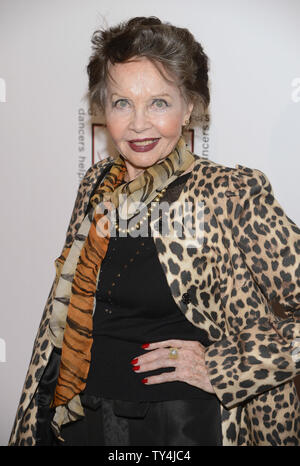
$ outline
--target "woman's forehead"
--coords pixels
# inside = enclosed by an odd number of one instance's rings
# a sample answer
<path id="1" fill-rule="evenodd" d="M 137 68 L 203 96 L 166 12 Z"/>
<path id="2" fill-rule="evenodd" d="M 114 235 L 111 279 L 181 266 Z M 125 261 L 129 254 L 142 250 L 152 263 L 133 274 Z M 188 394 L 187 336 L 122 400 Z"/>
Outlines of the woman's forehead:
<path id="1" fill-rule="evenodd" d="M 155 65 L 151 61 L 146 58 L 120 63 L 110 64 L 107 84 L 111 93 L 116 92 L 132 91 L 134 93 L 138 93 L 143 89 L 145 92 L 157 94 L 168 94 L 172 95 L 178 91 L 178 87 L 175 82 L 175 79 L 166 72 L 160 63 L 157 65 L 161 67 L 162 72 L 170 82 L 165 79 Z"/>

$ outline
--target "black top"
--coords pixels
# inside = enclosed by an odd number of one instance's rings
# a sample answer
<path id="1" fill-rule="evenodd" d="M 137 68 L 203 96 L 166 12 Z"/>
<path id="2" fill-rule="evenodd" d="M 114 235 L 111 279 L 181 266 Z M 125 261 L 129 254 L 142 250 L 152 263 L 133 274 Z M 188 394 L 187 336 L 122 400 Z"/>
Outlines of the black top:
<path id="1" fill-rule="evenodd" d="M 93 341 L 91 362 L 85 394 L 90 395 L 100 395 L 106 398 L 134 401 L 153 401 L 177 399 L 206 398 L 215 397 L 196 387 L 180 381 L 145 386 L 141 381 L 148 376 L 175 369 L 171 367 L 140 373 L 136 373 L 132 368 L 131 360 L 148 351 L 141 348 L 141 344 L 171 339 L 197 340 L 207 347 L 209 343 L 206 333 L 189 322 L 174 301 L 164 273 L 160 264 L 153 238 L 142 236 L 133 237 L 129 235 L 125 237 L 111 237 L 107 253 L 101 265 L 96 295 L 96 306 L 93 318 Z M 191 172 L 177 179 L 168 186 L 166 194 L 173 192 L 173 199 L 177 198 Z"/>

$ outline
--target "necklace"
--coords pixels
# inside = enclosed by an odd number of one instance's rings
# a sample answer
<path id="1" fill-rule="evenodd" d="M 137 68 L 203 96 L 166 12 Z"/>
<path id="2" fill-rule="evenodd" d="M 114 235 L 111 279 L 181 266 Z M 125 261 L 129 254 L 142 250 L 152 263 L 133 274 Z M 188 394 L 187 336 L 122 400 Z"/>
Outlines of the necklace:
<path id="1" fill-rule="evenodd" d="M 118 282 L 123 279 L 124 275 L 128 272 L 128 267 L 129 269 L 133 263 L 134 266 L 136 260 L 139 256 L 143 254 L 144 249 L 149 250 L 150 246 L 149 245 L 148 239 L 138 242 L 138 248 L 132 256 L 123 264 L 120 263 L 119 266 L 118 273 L 112 277 L 112 281 L 107 292 L 107 297 L 101 295 L 101 293 L 97 286 L 97 299 L 104 302 L 107 301 L 107 304 L 104 310 L 107 315 L 113 313 L 113 310 L 116 305 L 116 300 L 117 298 L 114 292 L 118 287 L 119 283 Z M 116 247 L 111 247 L 112 254 L 116 254 Z M 105 256 L 109 262 L 111 257 L 111 256 Z M 100 274 L 103 274 L 103 269 L 101 268 Z M 118 238 L 114 237 L 113 239 L 115 240 Z"/>
<path id="2" fill-rule="evenodd" d="M 124 229 L 119 227 L 118 221 L 115 222 L 115 229 L 122 233 L 128 233 L 137 229 L 142 226 L 142 225 L 147 219 L 151 214 L 155 206 L 152 206 L 150 202 L 150 207 L 148 207 L 147 212 L 142 218 L 141 220 L 136 223 L 133 227 L 127 228 Z M 152 203 L 155 203 L 159 201 L 159 200 L 164 194 L 167 188 L 163 188 L 159 194 L 153 199 Z"/>

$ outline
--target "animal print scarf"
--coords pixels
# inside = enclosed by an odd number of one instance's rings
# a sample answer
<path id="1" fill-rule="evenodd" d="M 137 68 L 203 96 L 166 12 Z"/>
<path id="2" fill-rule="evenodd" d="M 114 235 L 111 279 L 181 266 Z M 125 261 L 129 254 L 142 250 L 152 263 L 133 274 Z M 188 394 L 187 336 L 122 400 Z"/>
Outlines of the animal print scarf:
<path id="1" fill-rule="evenodd" d="M 120 201 L 122 195 L 126 197 L 127 211 L 122 210 L 122 216 L 128 219 L 135 214 L 135 208 L 137 201 L 147 205 L 156 197 L 159 192 L 187 170 L 196 158 L 187 148 L 182 135 L 175 148 L 163 161 L 152 166 L 146 170 L 131 182 L 123 183 L 126 168 L 123 157 L 119 155 L 90 200 L 91 210 L 85 217 L 75 237 L 71 247 L 65 249 L 56 263 L 58 270 L 57 284 L 53 302 L 53 309 L 49 325 L 49 336 L 54 346 L 62 349 L 59 373 L 52 406 L 58 408 L 68 408 L 68 414 L 58 415 L 53 419 L 56 427 L 72 419 L 72 411 L 76 411 L 80 402 L 78 395 L 85 387 L 90 365 L 92 341 L 92 329 L 93 313 L 95 309 L 95 295 L 101 264 L 106 254 L 110 237 L 110 221 L 108 211 L 103 208 L 99 209 L 100 205 L 108 207 L 109 203 L 116 208 L 121 208 Z"/>

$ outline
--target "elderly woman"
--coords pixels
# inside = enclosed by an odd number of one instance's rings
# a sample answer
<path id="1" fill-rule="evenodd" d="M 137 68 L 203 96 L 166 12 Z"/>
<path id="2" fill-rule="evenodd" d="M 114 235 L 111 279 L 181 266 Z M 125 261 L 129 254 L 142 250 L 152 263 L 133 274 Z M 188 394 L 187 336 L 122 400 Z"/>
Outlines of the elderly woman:
<path id="1" fill-rule="evenodd" d="M 96 32 L 93 38 L 94 50 L 88 66 L 90 98 L 103 111 L 108 131 L 119 153 L 116 159 L 108 158 L 91 166 L 80 185 L 62 253 L 55 262 L 56 274 L 35 343 L 32 358 L 10 441 L 14 445 L 300 445 L 299 403 L 293 379 L 300 371 L 300 360 L 296 346 L 300 333 L 300 231 L 274 198 L 270 182 L 261 171 L 238 165 L 234 168 L 223 166 L 191 153 L 184 142 L 181 131 L 191 120 L 197 125 L 209 103 L 208 60 L 201 46 L 187 29 L 178 28 L 153 17 L 138 17 L 107 30 Z M 274 303 L 282 305 L 283 315 L 276 315 Z"/>

